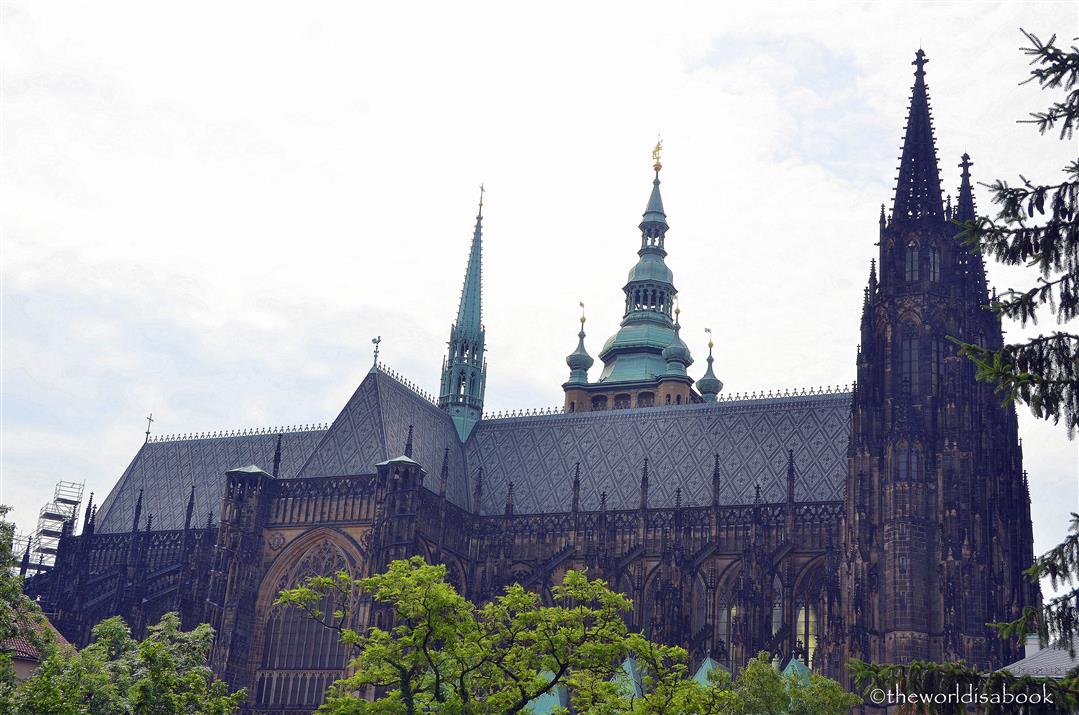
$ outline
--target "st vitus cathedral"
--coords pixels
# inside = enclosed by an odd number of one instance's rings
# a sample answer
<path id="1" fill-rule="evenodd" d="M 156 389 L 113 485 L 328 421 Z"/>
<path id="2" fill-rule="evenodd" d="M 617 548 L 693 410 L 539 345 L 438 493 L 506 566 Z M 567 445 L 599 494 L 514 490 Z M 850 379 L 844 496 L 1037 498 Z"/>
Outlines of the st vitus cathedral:
<path id="1" fill-rule="evenodd" d="M 761 649 L 843 679 L 847 657 L 886 661 L 962 659 L 977 666 L 999 666 L 1019 658 L 1018 646 L 998 639 L 984 624 L 1015 618 L 1040 595 L 1020 573 L 1033 560 L 1029 498 L 1013 409 L 1003 407 L 946 336 L 996 347 L 1003 343 L 999 321 L 982 307 L 989 301 L 982 259 L 959 246 L 956 223 L 975 216 L 968 157 L 963 155 L 957 205 L 943 201 L 924 70 L 927 59 L 919 49 L 893 209 L 879 217 L 879 253 L 865 288 L 855 388 L 726 398 L 714 370 L 710 344 L 703 378 L 690 378 L 691 352 L 680 336 L 674 277 L 665 262 L 668 225 L 661 196 L 658 156 L 620 326 L 598 353 L 603 372 L 592 382 L 583 318 L 560 412 L 483 415 L 487 367 L 481 311 L 482 201 L 436 401 L 376 362 L 330 426 L 147 439 L 106 499 L 64 530 L 55 567 L 28 580 L 28 586 L 69 641 L 83 644 L 98 620 L 119 613 L 139 632 L 169 610 L 179 610 L 187 627 L 206 620 L 219 631 L 211 666 L 234 687 L 247 687 L 251 713 L 309 712 L 329 683 L 345 674 L 347 655 L 328 631 L 292 611 L 272 608 L 275 594 L 305 577 L 344 569 L 359 577 L 414 553 L 444 565 L 459 591 L 480 602 L 515 581 L 546 595 L 568 569 L 586 568 L 634 598 L 630 627 L 687 648 L 695 664 L 707 658 L 734 672 Z M 358 628 L 383 618 L 360 596 L 346 606 Z"/>

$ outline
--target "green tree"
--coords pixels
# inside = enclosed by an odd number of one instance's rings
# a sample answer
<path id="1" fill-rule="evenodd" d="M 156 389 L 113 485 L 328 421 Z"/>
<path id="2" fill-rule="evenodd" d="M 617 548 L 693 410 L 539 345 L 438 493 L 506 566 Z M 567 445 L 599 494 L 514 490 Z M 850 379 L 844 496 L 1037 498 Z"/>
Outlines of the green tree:
<path id="1" fill-rule="evenodd" d="M 1036 267 L 1039 275 L 1033 286 L 1023 290 L 1008 290 L 994 299 L 989 308 L 1002 317 L 1018 320 L 1021 325 L 1036 324 L 1040 313 L 1051 312 L 1059 324 L 1066 324 L 1079 314 L 1079 160 L 1070 158 L 1063 170 L 1065 180 L 1054 184 L 1037 184 L 1021 175 L 1017 186 L 1000 179 L 989 186 L 994 204 L 1000 207 L 995 217 L 981 216 L 965 224 L 962 236 L 967 245 L 1005 265 Z M 1062 329 L 1024 341 L 1006 344 L 1000 351 L 956 341 L 976 364 L 978 378 L 995 384 L 1006 401 L 1023 401 L 1037 418 L 1064 421 L 1070 437 L 1079 419 L 1079 335 Z M 1043 112 L 1032 113 L 1029 120 L 1043 133 L 1059 129 L 1059 139 L 1071 142 L 1079 116 L 1079 47 L 1057 48 L 1055 35 L 1044 43 L 1037 35 L 1022 30 L 1030 45 L 1020 49 L 1031 58 L 1034 68 L 1024 83 L 1035 82 L 1044 90 L 1063 90 L 1066 95 Z M 1075 157 L 1073 143 L 1068 152 Z"/>
<path id="2" fill-rule="evenodd" d="M 23 578 L 16 573 L 17 557 L 12 550 L 14 525 L 5 520 L 10 508 L 0 504 L 0 644 L 16 638 L 22 638 L 42 652 L 49 644 L 48 630 L 44 626 L 44 619 L 38 606 L 23 594 Z M 11 654 L 0 646 L 0 711 L 5 712 L 9 710 L 10 699 L 16 683 Z"/>
<path id="3" fill-rule="evenodd" d="M 168 612 L 157 625 L 150 627 L 147 637 L 140 642 L 133 639 L 126 623 L 119 617 L 109 618 L 94 626 L 92 642 L 81 650 L 73 653 L 54 648 L 42 663 L 37 674 L 16 688 L 7 711 L 17 715 L 47 713 L 54 715 L 128 715 L 132 713 L 151 715 L 225 715 L 236 712 L 246 695 L 243 690 L 230 694 L 225 683 L 215 679 L 206 663 L 215 633 L 209 625 L 203 623 L 190 631 L 181 631 L 178 614 Z"/>
<path id="4" fill-rule="evenodd" d="M 628 631 L 624 619 L 633 602 L 580 572 L 571 571 L 551 591 L 553 605 L 543 606 L 538 596 L 515 583 L 482 607 L 469 602 L 445 581 L 445 566 L 426 564 L 421 557 L 390 563 L 387 572 L 356 580 L 345 572 L 308 578 L 302 585 L 282 591 L 274 605 L 296 608 L 337 632 L 353 650 L 352 675 L 334 684 L 319 712 L 343 715 L 438 713 L 470 715 L 529 712 L 532 700 L 557 690 L 568 694 L 575 712 L 596 715 L 673 715 L 691 712 L 701 715 L 745 715 L 769 712 L 805 715 L 839 715 L 861 701 L 822 676 L 811 676 L 808 686 L 776 674 L 765 656 L 753 662 L 733 684 L 723 671 L 713 673 L 707 687 L 688 678 L 688 657 L 684 649 L 655 643 Z M 352 628 L 352 619 L 361 617 L 341 610 L 323 611 L 325 603 L 355 603 L 357 592 L 366 596 L 366 620 L 379 611 L 389 617 L 389 627 Z M 755 679 L 765 680 L 764 671 L 772 674 L 767 701 L 778 709 L 759 711 Z M 629 683 L 621 664 L 632 655 L 640 671 L 643 695 Z"/>

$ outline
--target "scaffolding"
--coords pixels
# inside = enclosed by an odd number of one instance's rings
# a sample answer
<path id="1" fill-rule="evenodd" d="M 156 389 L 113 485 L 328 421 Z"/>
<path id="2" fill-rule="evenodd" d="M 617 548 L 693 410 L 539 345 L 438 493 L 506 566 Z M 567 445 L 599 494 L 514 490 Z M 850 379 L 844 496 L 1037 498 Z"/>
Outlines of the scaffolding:
<path id="1" fill-rule="evenodd" d="M 84 482 L 73 482 L 61 481 L 56 484 L 53 497 L 40 511 L 37 529 L 31 537 L 31 551 L 30 570 L 43 571 L 51 569 L 54 565 L 65 523 L 72 522 L 72 530 L 80 508 L 84 486 Z"/>

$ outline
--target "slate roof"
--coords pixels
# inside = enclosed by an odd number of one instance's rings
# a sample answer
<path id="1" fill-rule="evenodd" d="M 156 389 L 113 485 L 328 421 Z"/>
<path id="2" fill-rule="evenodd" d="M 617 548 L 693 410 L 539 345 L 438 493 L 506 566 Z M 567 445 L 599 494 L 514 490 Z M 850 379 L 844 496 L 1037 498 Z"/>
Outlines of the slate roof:
<path id="1" fill-rule="evenodd" d="M 138 492 L 143 489 L 142 529 L 147 515 L 153 514 L 153 529 L 158 530 L 183 529 L 191 486 L 195 485 L 195 526 L 203 526 L 210 511 L 219 516 L 224 488 L 226 471 L 253 463 L 271 471 L 278 437 L 277 433 L 266 433 L 163 441 L 150 441 L 144 444 L 107 498 L 100 504 L 95 529 L 101 533 L 125 532 L 131 529 Z M 278 476 L 285 478 L 294 476 L 325 432 L 321 430 L 285 432 L 282 436 L 282 455 Z"/>
<path id="2" fill-rule="evenodd" d="M 681 487 L 683 506 L 710 504 L 715 452 L 721 456 L 721 504 L 747 504 L 753 501 L 755 484 L 760 483 L 763 500 L 775 502 L 786 499 L 787 449 L 794 450 L 796 473 L 795 497 L 799 501 L 841 501 L 846 473 L 850 393 L 839 393 L 492 420 L 479 423 L 465 447 L 470 476 L 473 480 L 478 466 L 483 465 L 483 513 L 502 514 L 508 482 L 514 481 L 514 513 L 547 513 L 568 511 L 572 502 L 571 486 L 575 463 L 581 462 L 581 510 L 598 510 L 601 492 L 606 491 L 608 509 L 638 508 L 643 460 L 649 458 L 649 507 L 674 507 L 676 489 Z"/>
<path id="3" fill-rule="evenodd" d="M 427 486 L 436 490 L 445 448 L 450 447 L 449 499 L 468 509 L 470 491 L 466 482 L 463 453 L 452 419 L 427 399 L 384 372 L 375 369 L 368 374 L 328 429 L 283 433 L 282 458 L 278 478 L 337 476 L 373 474 L 377 463 L 403 453 L 410 423 L 414 430 L 414 457 L 428 472 Z M 143 445 L 115 487 L 99 508 L 96 527 L 99 533 L 130 531 L 139 490 L 144 490 L 142 520 L 152 513 L 154 531 L 183 528 L 190 487 L 195 484 L 195 525 L 204 525 L 208 512 L 220 512 L 226 471 L 252 465 L 271 472 L 278 433 L 265 433 L 201 439 L 151 441 Z"/>
<path id="4" fill-rule="evenodd" d="M 1004 669 L 1017 676 L 1051 677 L 1059 679 L 1064 677 L 1067 673 L 1079 667 L 1079 653 L 1076 658 L 1069 656 L 1068 649 L 1060 646 L 1054 645 L 1039 650 L 1028 657 L 1004 667 Z"/>
<path id="5" fill-rule="evenodd" d="M 428 476 L 425 485 L 434 490 L 438 490 L 438 479 L 446 448 L 450 448 L 447 498 L 467 510 L 470 500 L 470 492 L 465 476 L 464 456 L 452 418 L 439 407 L 386 373 L 374 369 L 364 380 L 327 431 L 299 473 L 300 477 L 342 476 L 375 473 L 375 464 L 404 454 L 409 425 L 413 426 L 413 458 L 423 466 Z"/>
<path id="6" fill-rule="evenodd" d="M 502 514 L 508 483 L 514 481 L 515 513 L 552 513 L 569 511 L 574 464 L 581 462 L 581 510 L 598 510 L 601 492 L 606 491 L 608 509 L 630 509 L 638 507 L 641 469 L 646 456 L 650 466 L 649 506 L 673 507 L 676 489 L 681 487 L 683 506 L 710 504 L 714 452 L 719 453 L 722 471 L 720 501 L 724 504 L 751 504 L 758 482 L 765 502 L 785 500 L 787 449 L 794 449 L 797 478 L 795 497 L 800 501 L 834 501 L 842 499 L 849 428 L 849 392 L 598 412 L 481 420 L 464 446 L 459 441 L 451 417 L 432 402 L 379 368 L 368 374 L 328 429 L 288 432 L 283 435 L 279 479 L 373 474 L 377 463 L 403 454 L 409 425 L 413 426 L 413 458 L 428 471 L 427 487 L 436 491 L 445 448 L 449 448 L 448 498 L 462 508 L 471 509 L 471 494 L 480 465 L 484 471 L 482 514 Z M 220 511 L 226 471 L 251 464 L 271 471 L 278 434 L 271 432 L 211 438 L 153 441 L 144 444 L 98 511 L 97 530 L 102 533 L 129 531 L 139 490 L 144 490 L 142 518 L 152 513 L 154 530 L 182 529 L 190 487 L 195 484 L 195 524 L 202 526 L 209 511 Z"/>

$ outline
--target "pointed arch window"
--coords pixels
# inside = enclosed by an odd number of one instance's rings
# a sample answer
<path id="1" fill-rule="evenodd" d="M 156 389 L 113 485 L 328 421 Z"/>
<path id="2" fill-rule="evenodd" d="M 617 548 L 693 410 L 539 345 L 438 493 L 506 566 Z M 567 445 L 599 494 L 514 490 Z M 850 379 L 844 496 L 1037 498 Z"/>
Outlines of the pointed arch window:
<path id="1" fill-rule="evenodd" d="M 900 370 L 901 388 L 905 394 L 917 394 L 919 387 L 919 345 L 918 336 L 915 328 L 910 328 L 903 333 L 900 342 Z"/>
<path id="2" fill-rule="evenodd" d="M 930 247 L 928 254 L 928 260 L 929 278 L 932 283 L 940 282 L 941 278 L 941 251 L 939 247 L 934 245 Z"/>
<path id="3" fill-rule="evenodd" d="M 945 354 L 945 347 L 944 340 L 938 336 L 931 339 L 930 348 L 930 371 L 931 387 L 933 395 L 938 395 L 941 389 L 943 377 L 943 361 Z"/>
<path id="4" fill-rule="evenodd" d="M 905 278 L 906 282 L 915 282 L 919 280 L 919 249 L 917 243 L 912 240 L 907 245 L 905 253 Z"/>
<path id="5" fill-rule="evenodd" d="M 920 451 L 915 447 L 911 447 L 905 443 L 900 445 L 896 451 L 896 479 L 899 481 L 916 481 L 921 479 L 921 473 L 922 467 Z"/>

